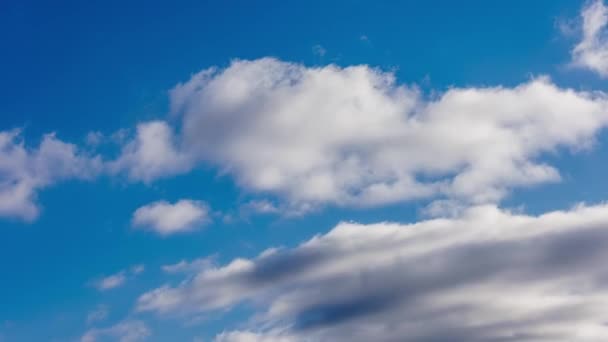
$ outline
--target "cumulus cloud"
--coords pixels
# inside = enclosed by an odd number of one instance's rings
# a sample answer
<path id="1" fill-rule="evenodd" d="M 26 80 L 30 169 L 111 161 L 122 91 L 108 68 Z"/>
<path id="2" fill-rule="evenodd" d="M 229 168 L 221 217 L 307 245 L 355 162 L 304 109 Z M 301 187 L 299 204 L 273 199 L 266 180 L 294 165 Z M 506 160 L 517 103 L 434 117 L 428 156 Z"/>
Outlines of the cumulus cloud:
<path id="1" fill-rule="evenodd" d="M 374 206 L 415 199 L 445 199 L 463 205 L 499 202 L 513 188 L 557 181 L 561 178 L 557 169 L 543 161 L 543 155 L 564 148 L 577 149 L 588 145 L 605 125 L 608 115 L 606 96 L 603 92 L 587 92 L 560 88 L 545 77 L 538 77 L 514 87 L 481 87 L 453 88 L 428 99 L 415 87 L 399 84 L 392 73 L 361 65 L 341 68 L 337 66 L 310 67 L 269 58 L 249 61 L 235 60 L 226 69 L 212 68 L 202 71 L 170 91 L 170 106 L 175 127 L 161 120 L 139 123 L 133 137 L 126 138 L 123 130 L 110 140 L 121 141 L 121 152 L 116 159 L 105 162 L 80 152 L 75 145 L 63 142 L 51 134 L 45 136 L 37 149 L 25 146 L 18 131 L 0 131 L 0 215 L 32 220 L 40 213 L 35 201 L 38 190 L 64 179 L 92 177 L 101 171 L 127 176 L 132 181 L 150 182 L 190 171 L 199 163 L 216 166 L 220 173 L 232 175 L 238 185 L 255 196 L 272 198 L 282 213 L 305 213 L 322 205 L 355 206 Z M 603 45 L 602 33 L 606 20 L 605 7 L 597 0 L 583 10 L 585 39 L 573 51 L 576 60 L 601 60 Z M 100 132 L 87 136 L 88 145 L 95 146 L 106 140 Z"/>
<path id="2" fill-rule="evenodd" d="M 142 341 L 151 335 L 151 331 L 143 321 L 135 320 L 126 320 L 107 328 L 93 328 L 86 332 L 80 339 L 81 342 L 95 342 L 105 338 L 109 338 L 113 341 L 126 342 L 135 342 Z"/>
<path id="3" fill-rule="evenodd" d="M 572 51 L 572 56 L 574 65 L 588 69 L 598 73 L 602 77 L 608 77 L 608 42 L 606 39 L 606 25 L 608 22 L 608 10 L 602 0 L 594 0 L 586 5 L 581 12 L 582 22 L 582 38 Z"/>
<path id="4" fill-rule="evenodd" d="M 164 236 L 182 232 L 190 231 L 199 227 L 209 221 L 209 209 L 205 202 L 183 199 L 172 204 L 165 201 L 154 202 L 139 208 L 134 212 L 132 220 L 133 226 L 152 230 L 157 233 Z"/>
<path id="5" fill-rule="evenodd" d="M 189 155 L 183 152 L 177 147 L 172 129 L 165 121 L 153 121 L 138 124 L 135 137 L 127 142 L 124 146 L 120 156 L 117 160 L 110 162 L 108 166 L 112 173 L 126 173 L 131 180 L 137 181 L 150 182 L 156 179 L 165 177 L 189 171 L 192 167 L 192 161 Z"/>
<path id="6" fill-rule="evenodd" d="M 605 94 L 558 88 L 546 77 L 535 78 L 516 87 L 452 88 L 432 99 L 425 99 L 416 88 L 398 84 L 393 74 L 362 65 L 343 68 L 336 66 L 310 67 L 269 58 L 250 61 L 235 61 L 225 69 L 212 68 L 201 72 L 171 91 L 171 106 L 174 116 L 181 117 L 179 140 L 180 151 L 193 160 L 207 162 L 234 176 L 238 184 L 249 191 L 277 195 L 292 207 L 304 212 L 319 205 L 370 206 L 421 198 L 445 197 L 467 203 L 497 202 L 513 188 L 560 180 L 559 170 L 543 162 L 543 155 L 564 148 L 578 149 L 590 145 L 597 131 L 605 126 L 608 114 Z"/>
<path id="7" fill-rule="evenodd" d="M 87 155 L 80 151 L 75 145 L 61 141 L 53 133 L 44 135 L 38 147 L 34 148 L 26 146 L 19 129 L 9 131 L 0 131 L 0 216 L 17 218 L 29 221 L 36 219 L 39 215 L 40 209 L 36 201 L 38 191 L 63 180 L 74 179 L 90 179 L 101 171 L 102 163 L 100 158 Z"/>
<path id="8" fill-rule="evenodd" d="M 608 303 L 608 205 L 579 206 L 567 211 L 556 211 L 537 216 L 518 214 L 486 205 L 468 208 L 459 217 L 427 220 L 411 224 L 382 223 L 372 224 L 341 223 L 326 234 L 316 236 L 292 249 L 271 249 L 252 259 L 236 259 L 226 265 L 207 268 L 177 285 L 165 285 L 141 295 L 136 310 L 187 315 L 222 311 L 247 302 L 259 311 L 252 319 L 250 330 L 227 332 L 218 336 L 218 341 L 299 341 L 308 339 L 316 341 L 395 341 L 404 339 L 426 341 L 515 341 L 538 340 L 565 341 L 599 341 L 608 335 L 605 308 Z"/>

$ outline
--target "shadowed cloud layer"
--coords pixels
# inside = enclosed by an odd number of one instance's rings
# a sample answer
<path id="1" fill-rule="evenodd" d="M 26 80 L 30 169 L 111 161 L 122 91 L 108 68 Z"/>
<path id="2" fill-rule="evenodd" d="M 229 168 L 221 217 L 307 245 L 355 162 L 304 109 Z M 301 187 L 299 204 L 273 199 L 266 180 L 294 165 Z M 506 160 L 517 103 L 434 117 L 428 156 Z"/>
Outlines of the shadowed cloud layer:
<path id="1" fill-rule="evenodd" d="M 456 340 L 471 341 L 513 340 L 594 341 L 608 333 L 607 319 L 604 310 L 608 293 L 608 268 L 604 265 L 608 254 L 608 206 L 579 206 L 569 211 L 548 213 L 537 217 L 522 215 L 500 210 L 493 206 L 481 206 L 468 209 L 459 218 L 430 220 L 408 225 L 385 223 L 366 225 L 342 222 L 327 234 L 317 236 L 292 249 L 270 249 L 254 259 L 237 259 L 224 266 L 208 267 L 176 286 L 165 285 L 139 297 L 137 309 L 165 314 L 192 315 L 197 313 L 227 309 L 242 303 L 248 303 L 260 311 L 250 322 L 252 331 L 227 332 L 217 337 L 219 341 L 270 341 L 277 339 L 323 341 L 396 341 L 404 339 L 426 341 Z"/>

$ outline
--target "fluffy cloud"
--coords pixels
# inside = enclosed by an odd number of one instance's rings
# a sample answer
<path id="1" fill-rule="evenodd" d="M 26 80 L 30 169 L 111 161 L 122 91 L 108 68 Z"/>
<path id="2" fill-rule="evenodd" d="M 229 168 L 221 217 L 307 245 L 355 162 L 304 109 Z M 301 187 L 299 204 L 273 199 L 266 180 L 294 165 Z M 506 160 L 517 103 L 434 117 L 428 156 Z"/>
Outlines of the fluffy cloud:
<path id="1" fill-rule="evenodd" d="M 165 236 L 177 233 L 193 230 L 209 221 L 209 209 L 204 202 L 184 199 L 172 204 L 165 201 L 158 201 L 138 208 L 133 214 L 132 223 L 135 227 L 141 227 L 146 229 L 150 229 L 161 235 Z"/>
<path id="2" fill-rule="evenodd" d="M 150 329 L 146 325 L 144 322 L 137 320 L 130 320 L 126 321 L 123 321 L 113 326 L 106 328 L 96 328 L 88 330 L 81 338 L 80 342 L 94 342 L 107 337 L 113 341 L 126 342 L 133 342 L 142 341 L 151 335 Z"/>
<path id="3" fill-rule="evenodd" d="M 142 123 L 137 126 L 135 137 L 124 146 L 120 157 L 116 160 L 109 163 L 109 168 L 112 172 L 117 173 L 126 172 L 129 178 L 137 181 L 150 182 L 156 179 L 182 173 L 190 170 L 192 166 L 192 161 L 188 155 L 180 151 L 175 145 L 175 139 L 171 128 L 164 121 L 153 121 Z"/>
<path id="4" fill-rule="evenodd" d="M 537 216 L 517 214 L 488 205 L 469 208 L 456 218 L 427 220 L 412 224 L 381 223 L 368 225 L 341 223 L 325 235 L 316 236 L 293 249 L 271 249 L 252 259 L 237 259 L 223 266 L 206 268 L 175 286 L 166 285 L 143 294 L 138 301 L 137 310 L 161 313 L 197 314 L 203 312 L 219 312 L 244 302 L 258 308 L 250 331 L 228 331 L 218 337 L 218 341 L 275 341 L 292 340 L 339 341 L 395 341 L 407 336 L 409 340 L 440 341 L 446 340 L 479 341 L 509 340 L 598 341 L 608 335 L 605 308 L 608 302 L 608 205 L 579 206 L 567 211 L 556 211 Z"/>
<path id="5" fill-rule="evenodd" d="M 588 3 L 583 9 L 581 14 L 583 23 L 582 28 L 582 39 L 575 47 L 572 52 L 573 63 L 578 66 L 589 69 L 596 72 L 602 77 L 608 77 L 608 43 L 606 40 L 606 25 L 608 22 L 608 10 L 601 0 L 596 0 Z"/>
<path id="6" fill-rule="evenodd" d="M 565 147 L 575 149 L 589 146 L 598 130 L 605 126 L 608 115 L 606 94 L 561 89 L 542 76 L 515 87 L 453 88 L 431 99 L 425 99 L 415 88 L 397 84 L 393 74 L 364 66 L 340 67 L 336 66 L 310 67 L 269 58 L 250 61 L 235 61 L 226 69 L 209 69 L 195 75 L 187 82 L 176 86 L 171 93 L 171 108 L 175 116 L 182 117 L 180 133 L 173 147 L 188 159 L 207 162 L 234 176 L 238 184 L 250 191 L 273 194 L 283 198 L 290 208 L 302 211 L 327 203 L 351 206 L 378 205 L 418 198 L 445 197 L 465 203 L 486 203 L 499 201 L 511 188 L 557 181 L 561 178 L 557 170 L 543 161 L 543 155 Z"/>
<path id="7" fill-rule="evenodd" d="M 37 148 L 29 148 L 25 144 L 19 130 L 0 131 L 0 216 L 18 218 L 30 221 L 38 217 L 40 210 L 36 202 L 37 192 L 41 189 L 63 180 L 72 179 L 90 179 L 101 171 L 102 163 L 99 157 L 91 157 L 78 150 L 76 146 L 59 140 L 54 134 L 45 134 Z"/>

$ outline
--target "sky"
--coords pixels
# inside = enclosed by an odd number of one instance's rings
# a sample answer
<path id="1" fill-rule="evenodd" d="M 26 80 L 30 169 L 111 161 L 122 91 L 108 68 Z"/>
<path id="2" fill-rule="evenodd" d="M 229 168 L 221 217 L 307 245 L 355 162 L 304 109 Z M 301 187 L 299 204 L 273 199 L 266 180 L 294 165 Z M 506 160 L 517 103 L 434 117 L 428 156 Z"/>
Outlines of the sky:
<path id="1" fill-rule="evenodd" d="M 605 341 L 608 337 L 608 229 L 608 130 L 608 7 L 601 0 L 475 1 L 171 1 L 60 1 L 4 0 L 0 6 L 0 341 L 134 342 L 145 341 L 240 342 L 361 341 Z"/>

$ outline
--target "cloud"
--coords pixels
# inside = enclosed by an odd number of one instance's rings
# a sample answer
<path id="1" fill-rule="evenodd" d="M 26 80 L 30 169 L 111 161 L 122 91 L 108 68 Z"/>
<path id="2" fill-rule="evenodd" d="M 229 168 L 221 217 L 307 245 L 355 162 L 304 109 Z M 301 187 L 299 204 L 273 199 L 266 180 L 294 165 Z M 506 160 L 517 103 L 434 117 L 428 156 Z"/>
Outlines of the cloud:
<path id="1" fill-rule="evenodd" d="M 153 121 L 149 122 L 141 123 L 137 126 L 135 137 L 124 145 L 121 154 L 118 159 L 109 163 L 108 166 L 111 172 L 116 173 L 125 172 L 131 180 L 138 181 L 142 181 L 148 183 L 154 180 L 189 171 L 192 167 L 192 161 L 188 155 L 182 152 L 176 147 L 172 130 L 166 122 L 160 121 Z"/>
<path id="2" fill-rule="evenodd" d="M 602 77 L 608 77 L 608 43 L 606 40 L 606 25 L 608 22 L 608 10 L 601 0 L 594 0 L 586 5 L 581 12 L 582 22 L 582 38 L 572 51 L 573 64 L 577 66 L 591 70 L 598 73 Z"/>
<path id="3" fill-rule="evenodd" d="M 608 335 L 605 312 L 608 301 L 608 204 L 591 206 L 581 205 L 567 211 L 556 211 L 537 216 L 518 214 L 487 205 L 468 208 L 459 217 L 427 220 L 411 224 L 383 223 L 371 224 L 341 223 L 326 234 L 316 236 L 292 249 L 271 249 L 252 259 L 236 259 L 225 265 L 204 269 L 175 286 L 167 284 L 139 296 L 136 310 L 168 314 L 193 315 L 208 312 L 221 312 L 246 302 L 258 310 L 250 322 L 250 330 L 226 332 L 218 337 L 218 341 L 272 341 L 276 339 L 328 341 L 400 341 L 404 336 L 417 341 L 510 341 L 542 340 L 563 341 L 597 341 Z"/>
<path id="4" fill-rule="evenodd" d="M 151 335 L 151 331 L 144 322 L 137 320 L 126 320 L 107 328 L 93 328 L 86 332 L 80 339 L 81 342 L 94 342 L 99 340 L 102 338 L 111 338 L 112 341 L 127 342 L 133 342 L 142 341 Z"/>
<path id="5" fill-rule="evenodd" d="M 124 271 L 120 271 L 120 272 L 103 278 L 95 282 L 95 286 L 99 291 L 104 291 L 116 288 L 121 286 L 125 283 L 126 279 L 126 275 Z"/>
<path id="6" fill-rule="evenodd" d="M 99 157 L 89 156 L 78 150 L 76 146 L 59 140 L 54 133 L 44 135 L 38 147 L 34 148 L 26 146 L 20 130 L 11 130 L 9 131 L 0 131 L 0 217 L 9 217 L 32 221 L 38 217 L 40 209 L 36 201 L 38 191 L 61 181 L 72 179 L 91 179 L 101 171 L 102 163 Z"/>
<path id="7" fill-rule="evenodd" d="M 93 311 L 89 312 L 86 320 L 88 325 L 89 324 L 105 320 L 108 316 L 109 312 L 109 308 L 105 305 L 98 305 Z"/>
<path id="8" fill-rule="evenodd" d="M 190 231 L 195 229 L 206 223 L 210 220 L 209 215 L 209 209 L 205 202 L 183 199 L 173 204 L 165 201 L 160 201 L 148 204 L 139 208 L 134 212 L 132 220 L 133 226 L 152 230 L 161 235 L 166 236 L 182 232 Z"/>
<path id="9" fill-rule="evenodd" d="M 91 131 L 90 133 L 89 131 L 85 137 L 85 143 L 90 146 L 95 147 L 99 146 L 103 142 L 105 138 L 104 136 L 101 132 L 97 131 Z"/>
<path id="10" fill-rule="evenodd" d="M 245 214 L 253 213 L 262 214 L 275 214 L 280 213 L 281 209 L 277 207 L 274 203 L 268 200 L 260 199 L 252 200 L 246 203 L 241 207 L 241 211 Z"/>
<path id="11" fill-rule="evenodd" d="M 100 279 L 92 282 L 93 286 L 100 291 L 105 291 L 117 288 L 125 284 L 129 277 L 134 277 L 142 273 L 145 269 L 145 265 L 134 265 L 128 270 L 122 270 L 116 273 L 109 276 L 103 277 Z"/>
<path id="12" fill-rule="evenodd" d="M 279 336 L 271 334 L 261 334 L 253 332 L 247 331 L 233 331 L 229 332 L 224 332 L 218 335 L 214 340 L 216 342 L 293 342 L 295 337 L 289 336 Z"/>
<path id="13" fill-rule="evenodd" d="M 211 257 L 199 258 L 189 262 L 185 260 L 180 260 L 178 263 L 167 265 L 160 266 L 162 270 L 167 273 L 195 273 L 211 267 L 214 265 L 214 261 L 215 257 L 213 256 Z"/>
<path id="14" fill-rule="evenodd" d="M 143 273 L 145 270 L 145 265 L 142 264 L 138 264 L 131 267 L 131 270 L 132 274 L 137 275 Z"/>
<path id="15" fill-rule="evenodd" d="M 326 55 L 327 51 L 323 46 L 317 44 L 312 47 L 313 54 L 320 57 L 324 57 Z"/>
<path id="16" fill-rule="evenodd" d="M 466 203 L 495 203 L 508 194 L 510 189 L 561 180 L 558 170 L 543 161 L 543 156 L 563 148 L 579 149 L 590 145 L 598 131 L 605 126 L 608 115 L 606 95 L 600 92 L 593 93 L 559 88 L 546 77 L 539 77 L 514 87 L 452 88 L 432 99 L 425 99 L 416 88 L 398 84 L 393 74 L 363 65 L 342 68 L 334 65 L 314 67 L 265 58 L 251 61 L 236 60 L 226 69 L 211 68 L 194 75 L 189 81 L 178 85 L 171 92 L 171 106 L 174 116 L 181 118 L 179 140 L 180 151 L 193 160 L 217 166 L 221 172 L 231 174 L 242 188 L 255 193 L 277 195 L 291 207 L 303 212 L 325 204 L 344 206 L 374 206 L 414 199 L 442 197 Z"/>

